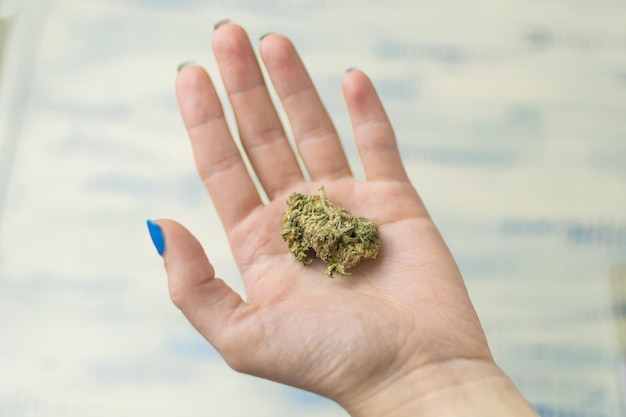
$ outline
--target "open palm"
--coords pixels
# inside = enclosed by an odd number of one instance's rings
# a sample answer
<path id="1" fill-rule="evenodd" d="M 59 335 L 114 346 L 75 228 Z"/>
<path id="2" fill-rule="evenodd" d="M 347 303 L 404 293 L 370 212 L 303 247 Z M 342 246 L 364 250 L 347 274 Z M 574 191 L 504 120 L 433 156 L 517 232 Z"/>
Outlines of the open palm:
<path id="1" fill-rule="evenodd" d="M 207 73 L 199 66 L 188 66 L 180 71 L 176 87 L 183 119 L 188 129 L 199 174 L 211 196 L 226 231 L 245 286 L 245 301 L 218 278 L 197 240 L 175 221 L 159 220 L 167 242 L 165 257 L 172 299 L 192 323 L 234 369 L 320 393 L 347 405 L 361 401 L 385 387 L 386 381 L 412 377 L 430 367 L 456 361 L 492 362 L 484 336 L 456 265 L 404 171 L 391 125 L 369 79 L 359 70 L 347 72 L 343 88 L 366 181 L 354 180 L 338 137 L 310 79 L 289 39 L 277 34 L 264 37 L 259 48 L 262 59 L 288 117 L 298 153 L 310 179 L 306 180 L 266 88 L 256 57 L 244 30 L 235 24 L 224 24 L 216 30 L 212 46 L 236 118 L 239 138 L 268 202 L 264 203 L 228 127 L 218 96 Z M 314 195 L 323 184 L 329 200 L 357 215 L 372 219 L 378 226 L 382 245 L 377 259 L 361 262 L 349 276 L 326 277 L 321 260 L 306 267 L 296 261 L 279 235 L 287 198 L 292 191 Z"/>

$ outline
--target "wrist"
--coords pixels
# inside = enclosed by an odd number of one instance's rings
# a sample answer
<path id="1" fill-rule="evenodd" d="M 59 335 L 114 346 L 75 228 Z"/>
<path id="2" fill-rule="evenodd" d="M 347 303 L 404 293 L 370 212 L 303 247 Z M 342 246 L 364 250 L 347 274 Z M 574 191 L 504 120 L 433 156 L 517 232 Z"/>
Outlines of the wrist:
<path id="1" fill-rule="evenodd" d="M 422 416 L 453 417 L 501 417 L 505 416 L 526 417 L 538 417 L 536 413 L 507 376 L 495 363 L 482 360 L 459 360 L 441 364 L 429 365 L 403 377 L 381 383 L 376 387 L 350 399 L 342 404 L 352 417 L 418 417 Z"/>

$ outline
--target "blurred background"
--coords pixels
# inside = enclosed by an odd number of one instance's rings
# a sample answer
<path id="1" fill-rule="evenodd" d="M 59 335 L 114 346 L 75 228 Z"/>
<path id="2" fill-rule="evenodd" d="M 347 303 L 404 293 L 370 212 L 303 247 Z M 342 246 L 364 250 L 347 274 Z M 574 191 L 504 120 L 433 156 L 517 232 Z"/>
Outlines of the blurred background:
<path id="1" fill-rule="evenodd" d="M 496 358 L 543 417 L 611 417 L 624 414 L 622 387 L 626 331 L 626 5 L 623 1 L 455 0 L 333 0 L 0 0 L 0 416 L 278 416 L 346 416 L 345 412 L 327 399 L 233 372 L 170 303 L 162 264 L 150 241 L 145 224 L 147 218 L 170 217 L 181 221 L 201 239 L 218 273 L 240 292 L 239 276 L 218 219 L 194 171 L 191 154 L 175 100 L 173 85 L 178 64 L 189 59 L 203 65 L 218 79 L 210 45 L 214 23 L 227 17 L 246 27 L 254 43 L 266 32 L 286 33 L 295 42 L 343 138 L 355 173 L 361 173 L 340 88 L 344 70 L 355 65 L 372 76 L 394 124 L 408 171 L 458 261 Z"/>

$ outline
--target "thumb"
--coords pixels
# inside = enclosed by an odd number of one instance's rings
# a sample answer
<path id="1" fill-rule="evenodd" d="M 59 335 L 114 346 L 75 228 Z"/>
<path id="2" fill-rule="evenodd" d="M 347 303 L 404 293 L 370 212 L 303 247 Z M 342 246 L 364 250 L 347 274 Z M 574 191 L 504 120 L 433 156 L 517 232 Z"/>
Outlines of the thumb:
<path id="1" fill-rule="evenodd" d="M 247 317 L 251 308 L 246 302 L 221 279 L 215 278 L 215 272 L 198 240 L 183 226 L 172 220 L 161 219 L 156 221 L 147 221 L 150 234 L 157 250 L 163 257 L 167 273 L 170 296 L 173 302 L 183 313 L 192 325 L 226 358 L 231 345 L 237 344 L 234 326 L 239 327 L 232 317 Z"/>

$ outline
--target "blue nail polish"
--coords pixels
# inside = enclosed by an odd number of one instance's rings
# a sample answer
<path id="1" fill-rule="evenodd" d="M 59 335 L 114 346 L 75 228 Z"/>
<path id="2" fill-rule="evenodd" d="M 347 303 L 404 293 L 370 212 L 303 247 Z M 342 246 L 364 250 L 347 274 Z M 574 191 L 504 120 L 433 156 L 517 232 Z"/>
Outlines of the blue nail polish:
<path id="1" fill-rule="evenodd" d="M 152 241 L 159 255 L 163 255 L 165 248 L 165 243 L 163 233 L 161 227 L 156 223 L 150 220 L 147 220 L 147 224 Z"/>

